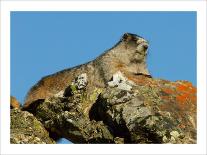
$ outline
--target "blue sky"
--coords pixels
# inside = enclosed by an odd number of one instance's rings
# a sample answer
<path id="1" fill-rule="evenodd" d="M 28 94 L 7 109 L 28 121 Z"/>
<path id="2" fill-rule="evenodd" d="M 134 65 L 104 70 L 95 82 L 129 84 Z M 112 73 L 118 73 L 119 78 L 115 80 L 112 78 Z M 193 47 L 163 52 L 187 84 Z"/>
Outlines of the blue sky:
<path id="1" fill-rule="evenodd" d="M 196 12 L 11 12 L 11 95 L 15 96 L 22 103 L 27 92 L 41 77 L 54 73 L 63 69 L 72 67 L 86 62 L 92 60 L 118 42 L 123 33 L 128 32 L 137 34 L 148 40 L 150 44 L 149 49 L 149 53 L 147 61 L 149 70 L 153 77 L 175 81 L 176 80 L 187 80 L 191 82 L 196 86 Z M 59 143 L 69 143 L 64 140 Z"/>

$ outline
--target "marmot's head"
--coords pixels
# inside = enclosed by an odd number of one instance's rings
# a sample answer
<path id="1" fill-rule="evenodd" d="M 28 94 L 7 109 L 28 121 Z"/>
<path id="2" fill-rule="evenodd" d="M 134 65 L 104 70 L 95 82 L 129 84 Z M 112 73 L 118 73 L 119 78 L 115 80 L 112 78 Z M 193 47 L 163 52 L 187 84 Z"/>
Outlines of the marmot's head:
<path id="1" fill-rule="evenodd" d="M 114 47 L 110 49 L 105 53 L 100 58 L 104 58 L 104 63 L 107 64 L 107 63 L 112 66 L 109 67 L 113 67 L 113 65 L 118 66 L 118 70 L 119 69 L 121 68 L 130 73 L 136 74 L 137 75 L 142 74 L 146 75 L 150 75 L 148 69 L 147 70 L 146 60 L 147 56 L 148 42 L 143 38 L 135 34 L 127 33 L 125 33 L 121 38 L 121 39 Z"/>
<path id="2" fill-rule="evenodd" d="M 146 59 L 148 46 L 148 42 L 143 38 L 142 37 L 135 34 L 127 33 L 125 33 L 122 38 L 121 40 L 125 45 L 126 51 L 128 54 L 130 58 L 130 61 L 136 63 L 146 62 L 145 61 Z"/>

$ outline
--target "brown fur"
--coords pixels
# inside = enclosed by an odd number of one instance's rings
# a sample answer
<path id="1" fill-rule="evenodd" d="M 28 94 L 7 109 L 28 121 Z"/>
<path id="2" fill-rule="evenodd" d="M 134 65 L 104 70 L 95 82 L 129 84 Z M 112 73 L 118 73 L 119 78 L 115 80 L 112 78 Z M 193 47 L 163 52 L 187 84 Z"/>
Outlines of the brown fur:
<path id="1" fill-rule="evenodd" d="M 24 108 L 26 108 L 34 101 L 38 99 L 44 99 L 52 96 L 60 91 L 65 89 L 71 82 L 74 78 L 83 73 L 87 73 L 88 81 L 88 87 L 86 88 L 93 90 L 95 86 L 101 88 L 106 86 L 108 81 L 111 79 L 113 74 L 119 71 L 127 75 L 135 75 L 139 73 L 146 75 L 150 75 L 146 67 L 146 51 L 148 50 L 143 47 L 148 45 L 147 41 L 137 35 L 126 33 L 118 43 L 112 48 L 94 60 L 85 64 L 69 69 L 64 70 L 48 76 L 43 78 L 34 86 L 31 89 L 28 93 L 25 101 Z"/>
<path id="2" fill-rule="evenodd" d="M 12 96 L 10 96 L 10 108 L 20 108 L 20 104 L 16 98 Z"/>

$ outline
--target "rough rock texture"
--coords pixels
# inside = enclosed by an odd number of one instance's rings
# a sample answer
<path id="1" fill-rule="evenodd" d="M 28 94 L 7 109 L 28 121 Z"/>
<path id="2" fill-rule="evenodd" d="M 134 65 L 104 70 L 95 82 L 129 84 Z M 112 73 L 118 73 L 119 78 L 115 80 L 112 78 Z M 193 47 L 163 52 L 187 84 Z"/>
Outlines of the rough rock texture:
<path id="1" fill-rule="evenodd" d="M 74 143 L 147 143 L 164 143 L 181 144 L 196 143 L 196 90 L 188 81 L 182 81 L 172 82 L 158 79 L 154 79 L 141 75 L 135 79 L 133 84 L 128 80 L 122 76 L 121 77 L 125 79 L 125 82 L 116 82 L 116 85 L 109 84 L 109 86 L 103 89 L 95 89 L 93 96 L 87 96 L 86 88 L 87 84 L 82 85 L 82 82 L 75 81 L 70 84 L 61 97 L 51 97 L 47 99 L 33 102 L 27 110 L 33 113 L 44 125 L 48 130 L 57 136 L 66 138 L 70 140 Z M 125 84 L 131 84 L 131 89 L 129 90 L 119 86 Z M 114 78 L 121 73 L 115 73 Z M 113 78 L 110 82 L 114 82 Z"/>
<path id="2" fill-rule="evenodd" d="M 118 87 L 119 89 L 126 90 L 131 90 L 133 85 L 134 85 L 134 82 L 132 81 L 127 80 L 124 76 L 119 70 L 118 72 L 113 75 L 112 80 L 108 82 L 108 85 L 111 87 Z"/>
<path id="3" fill-rule="evenodd" d="M 86 90 L 86 75 L 84 74 L 82 74 L 76 78 L 68 87 L 63 94 L 65 95 L 61 97 L 52 97 L 45 100 L 39 100 L 36 102 L 32 103 L 28 109 L 28 111 L 32 112 L 44 125 L 47 129 L 55 135 L 55 137 L 62 137 L 66 138 L 75 143 L 113 143 L 113 136 L 110 132 L 110 128 L 101 121 L 90 121 L 89 116 L 89 106 L 88 102 L 94 103 L 99 93 L 100 93 L 98 89 L 94 90 L 94 94 L 91 96 L 87 96 Z M 85 78 L 81 79 L 85 82 L 80 82 L 80 77 L 84 77 L 81 75 L 84 75 Z"/>
<path id="4" fill-rule="evenodd" d="M 30 113 L 25 111 L 21 111 L 20 109 L 14 108 L 15 109 L 11 109 L 11 115 L 10 134 L 10 143 L 15 144 L 53 144 L 56 142 L 50 138 L 48 132 L 40 122 Z"/>
<path id="5" fill-rule="evenodd" d="M 103 91 L 96 102 L 93 106 L 90 112 L 90 118 L 99 121 L 101 120 L 110 127 L 111 127 L 114 132 L 116 136 L 124 138 L 126 143 L 192 143 L 196 143 L 196 89 L 189 82 L 183 81 L 172 82 L 164 80 L 158 80 L 144 77 L 140 77 L 136 79 L 140 81 L 135 84 L 131 91 L 123 90 L 116 88 L 108 88 Z"/>

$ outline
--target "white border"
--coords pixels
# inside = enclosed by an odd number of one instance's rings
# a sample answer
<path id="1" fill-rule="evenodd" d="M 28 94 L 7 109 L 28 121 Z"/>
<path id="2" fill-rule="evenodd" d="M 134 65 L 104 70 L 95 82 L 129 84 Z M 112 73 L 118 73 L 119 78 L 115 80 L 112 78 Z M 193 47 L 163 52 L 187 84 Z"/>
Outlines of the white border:
<path id="1" fill-rule="evenodd" d="M 206 87 L 206 42 L 207 44 L 206 37 L 206 1 L 58 1 L 9 1 L 2 1 L 1 4 L 1 57 L 0 61 L 1 63 L 1 110 L 0 114 L 1 122 L 1 153 L 4 154 L 74 154 L 206 154 Z M 116 145 L 92 144 L 88 145 L 84 144 L 66 145 L 57 145 L 43 144 L 39 145 L 35 144 L 27 145 L 10 144 L 9 137 L 10 137 L 9 132 L 10 128 L 9 123 L 9 106 L 10 86 L 10 28 L 10 11 L 197 11 L 197 77 L 198 99 L 198 135 L 197 144 L 180 144 L 172 145 L 170 144 L 162 145 L 149 144 L 151 145 L 143 144 L 138 145 L 136 144 L 129 144 L 131 145 L 124 144 Z"/>

